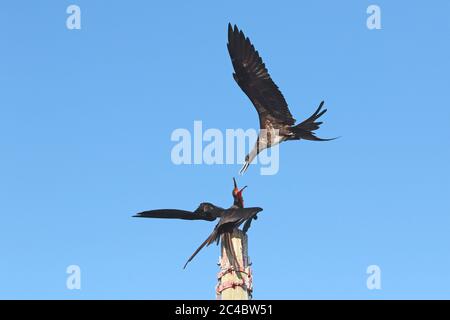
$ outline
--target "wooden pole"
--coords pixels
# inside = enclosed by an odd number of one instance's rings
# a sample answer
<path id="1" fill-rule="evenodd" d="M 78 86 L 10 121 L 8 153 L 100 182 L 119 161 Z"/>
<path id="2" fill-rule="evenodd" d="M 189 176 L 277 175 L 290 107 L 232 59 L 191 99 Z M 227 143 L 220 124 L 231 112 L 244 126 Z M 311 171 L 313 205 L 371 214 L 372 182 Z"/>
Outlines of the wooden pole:
<path id="1" fill-rule="evenodd" d="M 222 237 L 221 246 L 220 271 L 218 274 L 218 283 L 216 289 L 217 300 L 250 300 L 252 296 L 252 278 L 251 269 L 248 254 L 248 237 L 244 232 L 236 228 L 231 235 L 234 250 L 236 257 L 239 270 L 234 270 L 228 256 L 228 252 L 225 248 L 224 242 Z"/>

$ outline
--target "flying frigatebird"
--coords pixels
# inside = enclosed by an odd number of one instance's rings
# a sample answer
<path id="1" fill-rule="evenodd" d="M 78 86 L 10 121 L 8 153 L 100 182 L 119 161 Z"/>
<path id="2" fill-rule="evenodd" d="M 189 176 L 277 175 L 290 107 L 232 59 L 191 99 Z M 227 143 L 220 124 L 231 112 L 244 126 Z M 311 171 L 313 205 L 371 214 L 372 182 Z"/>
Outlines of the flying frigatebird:
<path id="1" fill-rule="evenodd" d="M 172 209 L 164 209 L 145 211 L 137 214 L 133 217 L 148 218 L 183 219 L 186 220 L 201 220 L 212 221 L 221 218 L 210 235 L 191 256 L 183 267 L 185 268 L 205 245 L 208 246 L 214 242 L 218 243 L 221 237 L 224 243 L 225 248 L 232 258 L 230 261 L 236 268 L 236 257 L 233 248 L 231 238 L 231 234 L 235 228 L 238 228 L 241 224 L 245 222 L 244 227 L 244 233 L 248 230 L 252 219 L 256 219 L 256 214 L 263 209 L 258 207 L 248 208 L 244 208 L 244 202 L 242 193 L 246 186 L 239 190 L 233 177 L 234 187 L 232 193 L 234 201 L 232 206 L 227 209 L 222 208 L 210 203 L 205 202 L 200 204 L 198 208 L 193 212 L 184 210 Z"/>
<path id="2" fill-rule="evenodd" d="M 334 139 L 323 139 L 315 136 L 314 131 L 317 130 L 322 123 L 317 121 L 328 109 L 322 110 L 324 102 L 322 101 L 316 111 L 308 118 L 295 126 L 296 121 L 293 117 L 288 107 L 286 100 L 276 84 L 272 80 L 264 63 L 247 36 L 235 25 L 234 28 L 229 23 L 228 28 L 228 49 L 234 70 L 233 76 L 238 85 L 248 97 L 256 109 L 259 116 L 260 128 L 261 129 L 254 147 L 248 155 L 246 155 L 244 164 L 240 171 L 240 175 L 244 173 L 250 164 L 259 153 L 265 149 L 269 148 L 287 140 L 297 140 L 328 141 Z"/>

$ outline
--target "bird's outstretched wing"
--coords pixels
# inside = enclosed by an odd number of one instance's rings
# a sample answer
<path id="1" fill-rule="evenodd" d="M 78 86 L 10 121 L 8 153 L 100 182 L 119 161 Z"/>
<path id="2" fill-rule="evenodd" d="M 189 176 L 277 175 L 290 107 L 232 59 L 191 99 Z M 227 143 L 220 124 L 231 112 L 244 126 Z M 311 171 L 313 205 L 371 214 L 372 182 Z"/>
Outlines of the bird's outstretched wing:
<path id="1" fill-rule="evenodd" d="M 234 79 L 249 98 L 254 105 L 259 115 L 261 128 L 264 128 L 264 120 L 269 118 L 273 123 L 274 121 L 288 125 L 293 125 L 295 121 L 290 112 L 286 101 L 276 84 L 272 80 L 261 58 L 250 41 L 236 25 L 233 28 L 230 23 L 228 26 L 228 42 L 227 46 L 232 62 L 235 73 L 233 75 Z"/>
<path id="2" fill-rule="evenodd" d="M 161 209 L 155 210 L 145 211 L 137 214 L 132 217 L 147 218 L 153 218 L 172 219 L 195 220 L 199 220 L 214 221 L 217 217 L 212 215 L 208 212 L 194 212 L 182 210 L 172 209 Z"/>

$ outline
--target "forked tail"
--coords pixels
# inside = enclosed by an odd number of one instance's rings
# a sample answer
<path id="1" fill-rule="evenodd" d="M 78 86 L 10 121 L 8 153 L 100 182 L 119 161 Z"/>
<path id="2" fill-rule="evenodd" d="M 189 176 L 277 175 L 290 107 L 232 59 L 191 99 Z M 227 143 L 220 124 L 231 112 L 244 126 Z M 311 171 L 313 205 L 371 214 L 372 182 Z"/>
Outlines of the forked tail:
<path id="1" fill-rule="evenodd" d="M 222 235 L 222 239 L 228 260 L 231 266 L 233 266 L 234 270 L 239 270 L 239 262 L 235 251 L 234 248 L 232 240 L 232 234 L 231 232 L 227 232 Z"/>
<path id="2" fill-rule="evenodd" d="M 323 100 L 316 111 L 310 117 L 299 124 L 290 128 L 294 134 L 293 140 L 301 139 L 315 141 L 329 141 L 337 138 L 325 139 L 315 136 L 314 131 L 318 129 L 322 123 L 317 121 L 322 115 L 326 113 L 327 109 L 321 110 L 324 104 Z"/>

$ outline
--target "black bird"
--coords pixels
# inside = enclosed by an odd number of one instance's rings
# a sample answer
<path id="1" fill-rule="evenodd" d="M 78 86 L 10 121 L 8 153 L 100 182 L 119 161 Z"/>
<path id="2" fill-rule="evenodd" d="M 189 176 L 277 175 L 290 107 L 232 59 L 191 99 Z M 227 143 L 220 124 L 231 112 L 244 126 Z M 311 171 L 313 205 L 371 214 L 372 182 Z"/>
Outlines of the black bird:
<path id="1" fill-rule="evenodd" d="M 240 226 L 243 222 L 248 221 L 254 218 L 258 212 L 262 211 L 263 209 L 258 207 L 248 208 L 240 208 L 233 206 L 228 209 L 225 209 L 218 223 L 215 227 L 213 231 L 210 235 L 198 248 L 186 262 L 183 268 L 186 268 L 187 264 L 192 260 L 205 245 L 208 246 L 215 242 L 218 244 L 221 236 L 225 246 L 225 250 L 230 253 L 228 256 L 233 258 L 229 260 L 235 268 L 236 270 L 238 266 L 237 263 L 236 255 L 233 249 L 232 240 L 231 235 L 234 230 Z"/>
<path id="2" fill-rule="evenodd" d="M 233 205 L 227 209 L 222 208 L 210 203 L 205 202 L 200 204 L 198 208 L 193 212 L 184 210 L 172 209 L 164 209 L 145 211 L 137 214 L 133 217 L 150 218 L 181 219 L 190 220 L 201 220 L 212 221 L 221 218 L 211 234 L 200 246 L 188 260 L 184 266 L 184 269 L 205 245 L 208 246 L 214 242 L 218 243 L 221 237 L 223 237 L 224 245 L 231 258 L 230 260 L 236 268 L 236 259 L 231 240 L 231 234 L 235 228 L 238 228 L 241 224 L 245 222 L 244 229 L 245 232 L 249 229 L 251 219 L 256 219 L 256 214 L 263 210 L 259 207 L 249 208 L 244 208 L 244 202 L 242 193 L 246 186 L 239 190 L 233 177 L 234 187 L 232 192 L 233 200 Z"/>
<path id="3" fill-rule="evenodd" d="M 240 171 L 242 175 L 256 156 L 263 150 L 287 140 L 297 140 L 328 141 L 334 139 L 323 139 L 315 136 L 314 131 L 317 130 L 322 123 L 317 121 L 328 109 L 322 110 L 324 102 L 322 101 L 316 111 L 310 117 L 299 124 L 295 125 L 296 121 L 290 112 L 286 101 L 278 87 L 272 80 L 264 63 L 247 36 L 235 25 L 234 28 L 229 23 L 228 28 L 228 49 L 234 70 L 233 76 L 238 85 L 250 99 L 259 115 L 260 129 L 261 129 L 254 147 L 246 157 L 244 165 Z"/>
<path id="4" fill-rule="evenodd" d="M 211 203 L 205 202 L 199 205 L 197 209 L 193 211 L 189 211 L 176 209 L 161 209 L 145 211 L 137 214 L 132 217 L 147 218 L 156 218 L 173 219 L 194 220 L 198 220 L 213 221 L 220 217 L 224 210 L 224 209 Z"/>
<path id="5" fill-rule="evenodd" d="M 160 209 L 141 212 L 132 217 L 147 218 L 179 219 L 188 220 L 198 220 L 213 221 L 220 217 L 225 213 L 225 209 L 208 202 L 204 202 L 199 205 L 198 208 L 193 211 L 189 211 L 176 209 Z M 240 191 L 237 185 L 236 180 L 233 178 L 234 187 L 232 191 L 233 200 L 234 200 L 233 204 L 231 208 L 243 208 L 244 204 L 242 194 L 243 190 L 248 186 L 243 187 Z"/>

